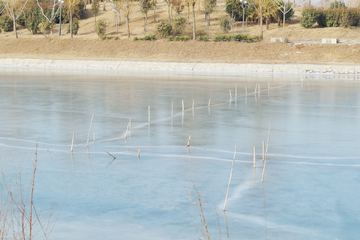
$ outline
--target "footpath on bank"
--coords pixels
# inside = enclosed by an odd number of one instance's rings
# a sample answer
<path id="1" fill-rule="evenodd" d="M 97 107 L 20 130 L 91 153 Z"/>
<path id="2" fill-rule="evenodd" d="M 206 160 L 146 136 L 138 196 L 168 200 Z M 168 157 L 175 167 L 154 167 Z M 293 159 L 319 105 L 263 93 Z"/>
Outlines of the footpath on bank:
<path id="1" fill-rule="evenodd" d="M 311 74 L 360 74 L 360 65 L 326 65 L 304 64 L 258 64 L 254 63 L 246 64 L 224 63 L 190 63 L 168 62 L 152 62 L 130 61 L 103 61 L 81 60 L 59 60 L 37 59 L 26 59 L 2 58 L 0 61 L 0 68 L 23 68 L 45 70 L 43 69 L 72 70 L 98 70 L 123 71 L 190 71 L 195 72 L 199 71 L 204 72 L 248 72 L 271 73 L 288 73 Z"/>

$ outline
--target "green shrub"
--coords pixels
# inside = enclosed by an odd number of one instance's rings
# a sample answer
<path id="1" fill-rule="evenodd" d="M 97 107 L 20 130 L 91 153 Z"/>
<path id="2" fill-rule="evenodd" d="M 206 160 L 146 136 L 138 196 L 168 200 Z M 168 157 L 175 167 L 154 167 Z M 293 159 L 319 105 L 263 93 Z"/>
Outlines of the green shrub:
<path id="1" fill-rule="evenodd" d="M 189 37 L 187 36 L 177 36 L 173 39 L 176 41 L 188 41 L 189 39 Z"/>
<path id="2" fill-rule="evenodd" d="M 115 35 L 114 40 L 118 40 L 119 38 L 120 37 L 116 36 Z"/>
<path id="3" fill-rule="evenodd" d="M 231 37 L 234 41 L 239 42 L 256 42 L 260 41 L 260 36 L 251 36 L 240 34 L 236 34 L 238 35 L 232 35 Z"/>
<path id="4" fill-rule="evenodd" d="M 196 38 L 198 39 L 196 40 L 201 41 L 208 41 L 208 36 L 200 36 Z"/>
<path id="5" fill-rule="evenodd" d="M 228 18 L 225 18 L 221 20 L 220 24 L 220 28 L 224 31 L 226 32 L 230 30 L 230 22 Z"/>
<path id="6" fill-rule="evenodd" d="M 8 15 L 4 15 L 0 17 L 0 26 L 5 32 L 9 32 L 13 31 L 13 22 L 11 18 Z"/>
<path id="7" fill-rule="evenodd" d="M 166 39 L 169 41 L 173 41 L 174 38 L 171 36 L 170 36 Z"/>
<path id="8" fill-rule="evenodd" d="M 53 27 L 56 24 L 53 22 L 45 21 L 39 24 L 39 28 L 41 28 L 44 32 L 44 33 L 48 34 L 52 31 Z"/>
<path id="9" fill-rule="evenodd" d="M 316 9 L 312 7 L 307 7 L 309 8 L 304 8 L 302 12 L 301 22 L 301 26 L 307 28 L 309 28 L 313 26 L 317 21 L 319 15 L 317 10 Z"/>
<path id="10" fill-rule="evenodd" d="M 342 13 L 341 24 L 342 27 L 357 26 L 359 25 L 360 21 L 360 13 L 359 9 L 348 9 Z"/>
<path id="11" fill-rule="evenodd" d="M 217 42 L 220 41 L 231 41 L 231 36 L 229 35 L 216 35 L 215 37 L 214 35 L 213 41 Z"/>
<path id="12" fill-rule="evenodd" d="M 139 38 L 135 36 L 133 40 L 135 41 L 139 40 Z"/>
<path id="13" fill-rule="evenodd" d="M 330 9 L 339 8 L 346 8 L 345 2 L 337 1 L 333 2 L 330 4 Z"/>
<path id="14" fill-rule="evenodd" d="M 73 19 L 73 24 L 72 22 L 73 28 L 72 26 L 72 31 L 74 35 L 77 35 L 79 27 L 79 24 L 77 19 Z M 70 33 L 70 23 L 67 30 L 67 33 Z"/>
<path id="15" fill-rule="evenodd" d="M 178 17 L 173 20 L 173 27 L 175 34 L 179 34 L 182 33 L 185 27 L 186 23 L 186 19 L 182 17 Z"/>
<path id="16" fill-rule="evenodd" d="M 159 32 L 160 36 L 164 38 L 170 35 L 172 30 L 172 25 L 169 23 L 166 22 L 162 22 L 157 25 L 157 31 Z"/>
<path id="17" fill-rule="evenodd" d="M 95 31 L 99 37 L 104 36 L 106 32 L 106 22 L 102 20 L 98 20 L 96 24 Z"/>
<path id="18" fill-rule="evenodd" d="M 134 39 L 135 41 L 140 40 L 144 40 L 151 41 L 156 40 L 156 34 L 149 34 L 151 35 L 147 35 L 142 38 L 136 37 L 134 37 Z"/>

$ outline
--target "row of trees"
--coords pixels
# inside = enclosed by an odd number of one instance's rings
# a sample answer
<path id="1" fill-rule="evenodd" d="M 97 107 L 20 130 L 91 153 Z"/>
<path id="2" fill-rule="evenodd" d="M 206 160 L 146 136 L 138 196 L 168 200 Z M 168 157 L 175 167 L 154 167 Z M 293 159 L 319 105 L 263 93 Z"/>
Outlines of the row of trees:
<path id="1" fill-rule="evenodd" d="M 40 23 L 44 28 L 51 29 L 59 21 L 60 15 L 59 10 L 63 8 L 63 12 L 61 18 L 66 22 L 70 22 L 70 33 L 72 38 L 73 32 L 73 18 L 80 18 L 83 11 L 86 6 L 83 0 L 0 0 L 0 10 L 4 11 L 13 22 L 13 29 L 15 33 L 15 37 L 17 37 L 16 22 L 23 18 L 23 23 L 32 33 L 37 34 Z M 260 35 L 262 38 L 262 27 L 264 21 L 268 28 L 269 22 L 283 22 L 285 26 L 286 19 L 289 19 L 294 13 L 292 4 L 281 0 L 250 0 L 246 5 L 242 4 L 237 0 L 226 0 L 226 12 L 228 13 L 232 23 L 242 19 L 243 10 L 246 15 L 246 20 L 256 21 L 260 23 Z M 207 28 L 210 24 L 210 16 L 213 12 L 216 6 L 216 0 L 163 0 L 167 3 L 169 21 L 173 20 L 173 11 L 178 15 L 187 8 L 187 23 L 190 24 L 190 12 L 192 12 L 193 32 L 193 39 L 196 40 L 196 12 L 204 14 Z M 126 23 L 127 35 L 130 39 L 130 20 L 140 11 L 144 16 L 144 31 L 146 31 L 148 12 L 154 8 L 154 22 L 155 20 L 157 0 L 107 0 L 112 10 L 116 14 L 117 18 L 124 19 Z M 95 26 L 96 24 L 96 16 L 100 9 L 100 0 L 85 0 L 93 4 L 91 11 L 95 18 Z"/>

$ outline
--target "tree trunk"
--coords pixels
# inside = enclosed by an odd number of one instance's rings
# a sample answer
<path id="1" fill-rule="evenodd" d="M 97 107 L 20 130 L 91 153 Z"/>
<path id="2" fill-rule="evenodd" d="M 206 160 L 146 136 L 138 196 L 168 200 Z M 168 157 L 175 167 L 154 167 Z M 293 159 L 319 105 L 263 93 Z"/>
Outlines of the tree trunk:
<path id="1" fill-rule="evenodd" d="M 168 3 L 168 11 L 169 21 L 171 21 L 170 12 L 170 5 Z M 170 0 L 168 0 L 168 1 L 169 1 Z"/>
<path id="2" fill-rule="evenodd" d="M 72 13 L 72 8 L 70 5 L 70 34 L 72 39 L 73 37 L 73 25 L 72 22 L 73 24 Z"/>
<path id="3" fill-rule="evenodd" d="M 144 18 L 143 16 L 144 22 L 144 32 L 146 32 L 147 16 L 147 14 L 146 12 Z"/>
<path id="4" fill-rule="evenodd" d="M 95 24 L 95 29 L 96 27 L 96 13 L 94 14 Z"/>
<path id="5" fill-rule="evenodd" d="M 269 20 L 270 19 L 266 18 L 266 29 L 269 29 Z"/>
<path id="6" fill-rule="evenodd" d="M 127 31 L 128 40 L 129 38 L 130 40 L 130 31 L 129 20 L 129 16 L 126 16 Z"/>
<path id="7" fill-rule="evenodd" d="M 208 26 L 210 26 L 210 14 L 208 14 Z"/>
<path id="8" fill-rule="evenodd" d="M 278 25 L 280 28 L 280 16 L 278 16 Z"/>
<path id="9" fill-rule="evenodd" d="M 260 37 L 262 41 L 263 37 L 263 22 L 262 18 L 263 14 L 262 10 L 262 6 L 260 3 Z"/>
<path id="10" fill-rule="evenodd" d="M 283 30 L 285 27 L 286 14 L 284 13 L 286 13 L 285 10 L 285 5 L 284 3 L 284 8 L 283 21 Z"/>
<path id="11" fill-rule="evenodd" d="M 196 38 L 196 26 L 195 11 L 195 1 L 192 5 L 193 13 L 193 39 L 195 42 Z"/>
<path id="12" fill-rule="evenodd" d="M 155 18 L 156 14 L 156 5 L 154 5 L 154 22 L 156 22 Z"/>
<path id="13" fill-rule="evenodd" d="M 116 31 L 118 34 L 118 17 L 116 12 L 114 12 L 114 14 L 116 22 Z"/>
<path id="14" fill-rule="evenodd" d="M 187 24 L 189 24 L 190 8 L 189 3 L 188 4 L 188 11 L 187 20 Z"/>
<path id="15" fill-rule="evenodd" d="M 172 8 L 170 9 L 171 17 L 170 22 L 173 18 L 173 13 Z"/>
<path id="16" fill-rule="evenodd" d="M 105 4 L 105 0 L 103 0 L 103 11 L 106 11 Z"/>
<path id="17" fill-rule="evenodd" d="M 14 9 L 13 12 L 13 27 L 15 38 L 18 38 L 16 26 L 16 19 Z"/>

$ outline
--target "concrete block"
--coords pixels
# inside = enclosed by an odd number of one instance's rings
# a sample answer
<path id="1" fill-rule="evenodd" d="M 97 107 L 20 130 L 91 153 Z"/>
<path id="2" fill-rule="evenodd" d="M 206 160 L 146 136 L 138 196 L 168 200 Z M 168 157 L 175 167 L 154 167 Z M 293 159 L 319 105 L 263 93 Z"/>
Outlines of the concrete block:
<path id="1" fill-rule="evenodd" d="M 277 42 L 288 43 L 288 39 L 286 38 L 276 37 L 274 37 L 270 39 L 270 42 Z"/>
<path id="2" fill-rule="evenodd" d="M 322 38 L 322 43 L 325 44 L 323 43 L 328 44 L 337 44 L 338 43 L 338 39 L 336 38 Z"/>

